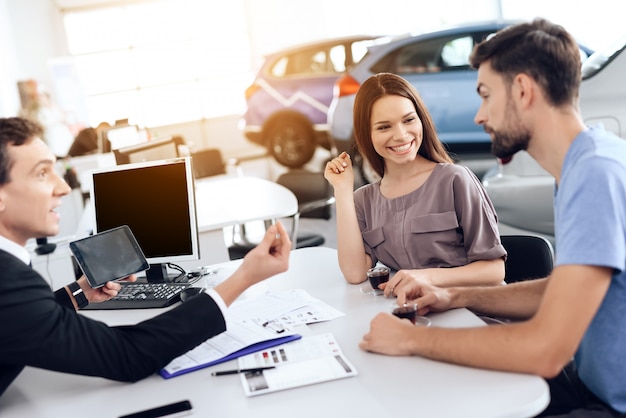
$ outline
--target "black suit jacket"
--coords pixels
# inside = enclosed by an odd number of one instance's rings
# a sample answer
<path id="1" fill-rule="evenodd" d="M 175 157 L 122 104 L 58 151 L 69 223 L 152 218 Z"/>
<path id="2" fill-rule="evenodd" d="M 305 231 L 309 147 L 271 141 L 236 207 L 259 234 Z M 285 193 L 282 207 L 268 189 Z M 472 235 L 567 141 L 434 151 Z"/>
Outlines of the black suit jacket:
<path id="1" fill-rule="evenodd" d="M 173 359 L 212 337 L 226 330 L 226 324 L 219 307 L 210 296 L 203 294 L 160 315 L 133 326 L 110 327 L 101 322 L 90 319 L 74 311 L 64 288 L 57 291 L 57 298 L 42 276 L 11 254 L 0 250 L 0 396 L 26 365 L 30 366 L 76 374 L 102 377 L 120 381 L 137 381 L 158 371 Z"/>

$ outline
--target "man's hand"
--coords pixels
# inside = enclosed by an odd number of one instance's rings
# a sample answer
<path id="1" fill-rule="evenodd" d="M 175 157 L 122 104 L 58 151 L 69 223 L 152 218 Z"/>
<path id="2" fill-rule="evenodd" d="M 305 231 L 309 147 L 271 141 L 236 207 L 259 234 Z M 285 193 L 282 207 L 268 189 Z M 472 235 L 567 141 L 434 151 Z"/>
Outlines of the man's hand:
<path id="1" fill-rule="evenodd" d="M 407 303 L 416 303 L 418 306 L 418 315 L 424 315 L 431 311 L 436 312 L 446 311 L 452 308 L 452 299 L 451 288 L 441 288 L 414 280 L 391 281 L 385 283 L 380 286 L 385 292 L 385 295 L 397 295 L 397 304 L 401 306 Z M 395 285 L 395 287 L 389 285 Z"/>
<path id="2" fill-rule="evenodd" d="M 430 284 L 430 273 L 431 269 L 417 269 L 413 270 L 398 270 L 385 285 L 384 288 L 385 296 L 389 298 L 393 294 L 398 294 L 401 289 L 407 289 L 407 291 L 412 288 L 417 287 L 421 284 Z"/>
<path id="3" fill-rule="evenodd" d="M 120 283 L 117 281 L 110 281 L 100 288 L 95 289 L 90 287 L 84 275 L 77 281 L 86 297 L 88 301 L 97 303 L 109 300 L 117 295 L 121 287 Z M 136 281 L 136 276 L 134 274 L 122 280 L 125 281 L 132 282 Z"/>
<path id="4" fill-rule="evenodd" d="M 244 278 L 248 281 L 250 285 L 287 270 L 289 263 L 289 256 L 292 244 L 289 236 L 282 223 L 278 222 L 274 225 L 270 226 L 266 232 L 262 241 L 244 257 L 241 269 L 244 273 Z"/>
<path id="5" fill-rule="evenodd" d="M 404 356 L 411 355 L 410 343 L 413 333 L 419 328 L 406 319 L 401 319 L 389 313 L 383 312 L 374 317 L 370 324 L 370 331 L 364 335 L 362 341 L 358 344 L 362 350 L 389 355 L 400 356 Z"/>

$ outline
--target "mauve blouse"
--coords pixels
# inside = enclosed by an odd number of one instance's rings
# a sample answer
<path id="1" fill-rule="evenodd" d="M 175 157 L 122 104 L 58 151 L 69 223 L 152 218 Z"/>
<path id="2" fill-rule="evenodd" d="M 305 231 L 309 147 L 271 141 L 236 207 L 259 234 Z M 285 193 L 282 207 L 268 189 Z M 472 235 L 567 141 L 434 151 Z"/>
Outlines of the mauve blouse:
<path id="1" fill-rule="evenodd" d="M 374 266 L 378 261 L 395 270 L 462 266 L 477 260 L 490 260 L 504 257 L 506 252 L 500 241 L 495 210 L 482 184 L 467 167 L 446 163 L 439 163 L 422 186 L 405 195 L 390 200 L 380 193 L 380 182 L 366 185 L 356 190 L 354 196 L 357 216 L 366 252 L 372 259 Z"/>

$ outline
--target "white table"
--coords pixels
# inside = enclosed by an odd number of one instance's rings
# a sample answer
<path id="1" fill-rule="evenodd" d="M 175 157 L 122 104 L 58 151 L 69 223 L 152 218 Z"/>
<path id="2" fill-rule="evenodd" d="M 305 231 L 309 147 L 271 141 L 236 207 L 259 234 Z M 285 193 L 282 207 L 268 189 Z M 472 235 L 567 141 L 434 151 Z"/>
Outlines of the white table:
<path id="1" fill-rule="evenodd" d="M 191 400 L 197 416 L 232 417 L 343 417 L 376 418 L 410 416 L 435 417 L 530 417 L 542 411 L 549 401 L 549 390 L 545 381 L 537 376 L 489 371 L 447 364 L 416 357 L 392 357 L 363 352 L 357 346 L 376 312 L 390 310 L 392 299 L 360 293 L 360 285 L 350 285 L 345 282 L 338 268 L 335 250 L 322 247 L 293 250 L 289 271 L 274 277 L 260 285 L 278 289 L 301 288 L 348 315 L 328 322 L 309 325 L 312 333 L 332 332 L 346 355 L 358 370 L 358 376 L 250 398 L 245 396 L 238 376 L 211 377 L 211 371 L 236 367 L 236 360 L 166 380 L 156 374 L 136 384 L 125 384 L 102 379 L 70 375 L 27 368 L 0 399 L 0 415 L 14 417 L 50 417 L 87 415 L 91 417 L 112 417 L 184 399 Z M 159 310 L 91 311 L 83 313 L 111 324 L 128 324 L 155 315 Z M 434 326 L 453 327 L 484 326 L 481 320 L 465 309 L 430 315 Z M 226 271 L 233 270 L 239 261 L 219 265 Z"/>
<path id="2" fill-rule="evenodd" d="M 200 262 L 184 262 L 178 264 L 187 269 L 200 265 L 209 265 L 229 260 L 223 228 L 255 221 L 270 221 L 295 215 L 298 210 L 298 202 L 294 193 L 285 187 L 269 180 L 255 177 L 245 177 L 213 176 L 196 180 L 196 207 L 201 255 Z"/>
<path id="3" fill-rule="evenodd" d="M 284 186 L 265 179 L 254 177 L 229 177 L 217 176 L 200 179 L 195 181 L 198 227 L 200 232 L 258 220 L 276 219 L 293 216 L 298 210 L 298 202 L 294 193 Z"/>

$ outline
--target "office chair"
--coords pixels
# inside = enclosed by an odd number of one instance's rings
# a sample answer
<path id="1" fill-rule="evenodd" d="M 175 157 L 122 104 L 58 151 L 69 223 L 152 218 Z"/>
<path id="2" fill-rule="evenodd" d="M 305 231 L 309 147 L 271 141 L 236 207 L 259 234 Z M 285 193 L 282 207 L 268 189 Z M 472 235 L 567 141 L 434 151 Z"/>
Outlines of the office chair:
<path id="1" fill-rule="evenodd" d="M 502 235 L 500 238 L 502 244 L 508 253 L 505 265 L 505 281 L 508 283 L 547 277 L 553 269 L 554 253 L 551 243 L 545 238 L 539 236 L 523 235 Z"/>
<path id="2" fill-rule="evenodd" d="M 289 189 L 295 194 L 299 204 L 297 213 L 291 217 L 291 238 L 294 248 L 301 248 L 319 246 L 324 244 L 325 240 L 323 235 L 316 233 L 308 233 L 299 231 L 300 218 L 316 218 L 329 220 L 332 216 L 330 207 L 335 201 L 331 187 L 324 178 L 322 173 L 311 172 L 306 170 L 295 169 L 282 174 L 275 182 Z M 242 258 L 258 243 L 249 241 L 244 239 L 230 246 L 228 250 L 231 260 Z"/>
<path id="3" fill-rule="evenodd" d="M 239 161 L 236 159 L 229 159 L 225 161 L 220 149 L 214 148 L 206 148 L 191 153 L 193 164 L 194 177 L 198 179 L 211 176 L 228 174 L 230 167 L 234 167 L 238 176 L 242 175 L 239 165 Z"/>
<path id="4" fill-rule="evenodd" d="M 554 252 L 551 244 L 545 237 L 526 235 L 500 235 L 501 242 L 507 252 L 507 258 L 505 264 L 505 276 L 504 280 L 508 284 L 528 280 L 532 280 L 547 277 L 552 272 L 554 260 Z M 501 324 L 511 322 L 508 319 L 498 318 L 485 315 L 479 315 L 480 318 L 488 324 Z"/>
<path id="5" fill-rule="evenodd" d="M 291 190 L 296 196 L 299 203 L 298 212 L 292 218 L 292 241 L 296 244 L 294 248 L 301 248 L 324 245 L 324 236 L 314 233 L 306 233 L 299 230 L 299 220 L 302 218 L 313 218 L 329 220 L 331 217 L 331 206 L 335 201 L 330 184 L 326 180 L 321 173 L 304 170 L 291 170 L 279 176 L 276 182 Z"/>
<path id="6" fill-rule="evenodd" d="M 67 157 L 73 157 L 92 154 L 98 152 L 98 131 L 94 128 L 88 127 L 79 131 L 75 137 L 68 151 Z"/>
<path id="7" fill-rule="evenodd" d="M 194 179 L 198 179 L 215 176 L 232 175 L 239 177 L 244 176 L 238 159 L 233 158 L 225 160 L 220 149 L 214 148 L 204 148 L 191 153 L 193 164 Z M 246 224 L 238 224 L 226 229 L 231 229 L 233 231 L 225 233 L 231 235 L 230 242 L 233 242 L 228 248 L 229 257 L 231 260 L 243 258 L 243 256 L 258 244 L 250 239 Z M 225 238 L 227 242 L 229 238 Z M 267 226 L 268 220 L 265 226 Z"/>
<path id="8" fill-rule="evenodd" d="M 221 175 L 226 173 L 226 166 L 223 160 L 222 154 L 219 149 L 204 149 L 192 153 L 193 169 L 195 178 L 202 178 L 217 175 Z"/>

